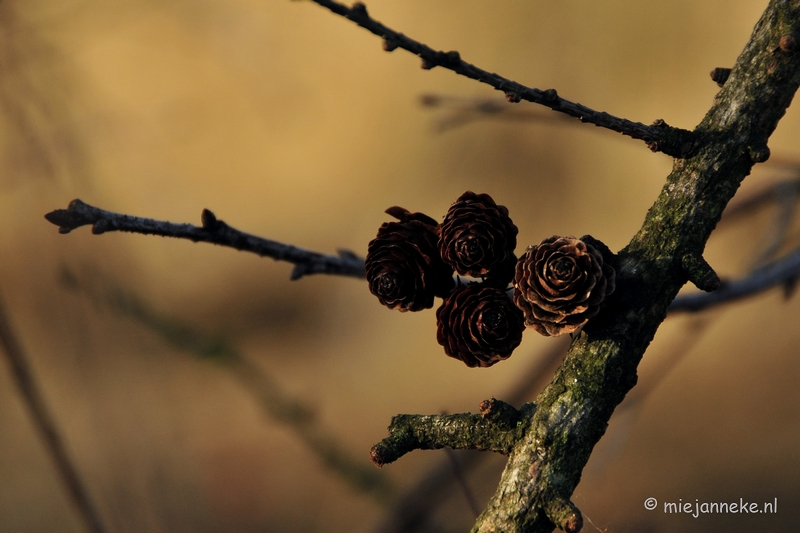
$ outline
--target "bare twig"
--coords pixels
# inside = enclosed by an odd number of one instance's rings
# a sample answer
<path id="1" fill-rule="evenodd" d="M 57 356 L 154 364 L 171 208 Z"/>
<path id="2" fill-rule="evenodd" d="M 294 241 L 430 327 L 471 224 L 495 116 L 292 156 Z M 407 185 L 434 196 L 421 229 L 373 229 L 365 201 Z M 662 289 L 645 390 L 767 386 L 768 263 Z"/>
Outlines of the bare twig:
<path id="1" fill-rule="evenodd" d="M 76 199 L 71 202 L 66 210 L 61 209 L 53 211 L 45 215 L 46 219 L 59 227 L 59 232 L 65 234 L 79 227 L 92 224 L 92 233 L 100 234 L 110 231 L 122 231 L 187 239 L 196 242 L 208 242 L 258 254 L 278 260 L 290 262 L 296 265 L 290 277 L 294 280 L 306 275 L 321 273 L 364 278 L 364 261 L 354 253 L 346 250 L 339 250 L 339 256 L 323 254 L 259 237 L 239 231 L 220 220 L 208 209 L 202 211 L 202 228 L 189 224 L 179 224 L 115 213 L 94 207 Z"/>
<path id="2" fill-rule="evenodd" d="M 491 451 L 507 455 L 526 426 L 521 422 L 535 410 L 535 405 L 531 403 L 523 405 L 519 411 L 508 404 L 494 399 L 481 402 L 481 414 L 475 415 L 470 413 L 449 415 L 398 415 L 393 418 L 389 427 L 389 436 L 373 447 L 371 453 L 371 459 L 378 467 L 395 461 L 407 453 L 419 449 L 467 449 Z"/>
<path id="3" fill-rule="evenodd" d="M 586 106 L 561 98 L 554 89 L 542 90 L 528 87 L 494 73 L 486 71 L 462 60 L 458 51 L 445 52 L 434 50 L 428 46 L 391 29 L 370 17 L 364 4 L 357 1 L 351 8 L 333 0 L 312 0 L 316 3 L 352 21 L 376 35 L 384 39 L 384 49 L 390 52 L 400 47 L 422 58 L 422 68 L 427 69 L 439 66 L 449 69 L 459 74 L 486 84 L 505 93 L 509 102 L 518 102 L 524 100 L 542 105 L 575 118 L 646 142 L 651 150 L 665 153 L 674 157 L 688 157 L 695 149 L 695 137 L 692 132 L 669 126 L 662 120 L 657 120 L 654 124 L 649 126 L 605 113 L 596 111 Z"/>
<path id="4" fill-rule="evenodd" d="M 80 292 L 94 302 L 108 306 L 114 311 L 137 322 L 157 334 L 171 346 L 191 353 L 202 358 L 216 357 L 252 396 L 265 414 L 290 428 L 321 460 L 332 471 L 353 488 L 374 498 L 380 503 L 388 501 L 395 491 L 391 481 L 369 465 L 365 458 L 353 457 L 333 434 L 321 426 L 315 416 L 314 409 L 301 400 L 286 393 L 278 381 L 266 369 L 255 363 L 223 337 L 199 331 L 180 321 L 157 312 L 137 295 L 103 279 L 101 275 L 94 273 L 91 277 L 91 286 L 82 281 L 71 271 L 64 269 L 61 275 L 62 284 L 67 288 Z"/>
<path id="5" fill-rule="evenodd" d="M 87 530 L 93 533 L 104 533 L 106 530 L 99 514 L 94 506 L 75 466 L 69 456 L 54 419 L 46 404 L 31 370 L 25 353 L 13 330 L 2 301 L 0 301 L 0 342 L 7 357 L 14 380 L 31 414 L 33 421 L 43 440 L 46 448 L 54 462 L 69 497 L 84 521 Z"/>

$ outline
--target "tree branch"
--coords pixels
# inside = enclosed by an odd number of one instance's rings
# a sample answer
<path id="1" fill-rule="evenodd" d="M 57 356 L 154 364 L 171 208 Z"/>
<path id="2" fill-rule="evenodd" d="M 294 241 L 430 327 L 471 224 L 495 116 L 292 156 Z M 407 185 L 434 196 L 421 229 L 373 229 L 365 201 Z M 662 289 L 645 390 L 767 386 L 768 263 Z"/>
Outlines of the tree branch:
<path id="1" fill-rule="evenodd" d="M 440 66 L 504 92 L 508 101 L 514 103 L 524 100 L 541 105 L 588 123 L 611 130 L 636 139 L 645 141 L 651 150 L 665 153 L 674 157 L 689 157 L 695 149 L 695 136 L 689 131 L 669 126 L 662 120 L 658 120 L 649 126 L 594 110 L 586 106 L 561 98 L 555 89 L 542 90 L 528 87 L 463 61 L 457 51 L 444 52 L 436 50 L 389 28 L 369 16 L 365 4 L 358 2 L 351 8 L 333 0 L 313 0 L 314 2 L 351 21 L 384 39 L 384 48 L 388 53 L 400 47 L 422 58 L 422 68 L 429 69 Z"/>
<path id="2" fill-rule="evenodd" d="M 778 285 L 783 285 L 788 296 L 794 291 L 800 272 L 800 247 L 785 256 L 773 261 L 758 268 L 742 279 L 722 283 L 721 287 L 712 293 L 696 293 L 678 297 L 669 305 L 669 313 L 682 312 L 694 312 L 704 310 L 710 307 L 737 300 L 760 293 Z"/>
<path id="3" fill-rule="evenodd" d="M 81 517 L 88 531 L 95 533 L 105 533 L 106 529 L 73 462 L 70 458 L 53 416 L 48 408 L 31 370 L 27 357 L 13 330 L 2 301 L 0 301 L 0 345 L 7 356 L 12 375 L 21 395 L 30 412 L 32 419 L 44 442 L 45 447 L 54 462 L 68 495 Z"/>
<path id="4" fill-rule="evenodd" d="M 471 414 L 441 415 L 398 415 L 393 418 L 389 427 L 389 436 L 374 446 L 371 451 L 371 460 L 379 467 L 395 461 L 407 453 L 419 449 L 466 449 L 490 451 L 508 455 L 525 428 L 524 420 L 528 419 L 535 410 L 534 403 L 525 404 L 519 411 L 506 403 L 492 398 L 481 403 L 479 416 Z"/>
<path id="5" fill-rule="evenodd" d="M 339 250 L 339 256 L 323 254 L 315 252 L 248 234 L 233 228 L 217 218 L 210 210 L 204 209 L 202 213 L 202 228 L 188 224 L 179 224 L 115 213 L 97 208 L 76 199 L 71 202 L 66 210 L 61 209 L 53 211 L 45 215 L 46 220 L 60 227 L 58 232 L 65 234 L 79 227 L 92 224 L 92 234 L 100 234 L 111 231 L 121 231 L 170 237 L 188 239 L 194 242 L 207 242 L 254 253 L 277 260 L 285 261 L 296 264 L 290 279 L 295 280 L 307 275 L 322 273 L 364 278 L 364 261 L 351 251 Z"/>

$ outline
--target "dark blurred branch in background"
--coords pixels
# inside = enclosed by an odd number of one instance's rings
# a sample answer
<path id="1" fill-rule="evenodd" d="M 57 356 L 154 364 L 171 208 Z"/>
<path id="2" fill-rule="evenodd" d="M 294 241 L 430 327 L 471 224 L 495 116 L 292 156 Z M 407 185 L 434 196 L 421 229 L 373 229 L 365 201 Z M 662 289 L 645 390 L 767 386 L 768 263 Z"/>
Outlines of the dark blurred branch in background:
<path id="1" fill-rule="evenodd" d="M 99 234 L 111 231 L 121 231 L 186 239 L 196 242 L 207 242 L 254 253 L 277 260 L 290 262 L 296 265 L 291 274 L 291 279 L 295 280 L 306 275 L 322 273 L 364 278 L 364 261 L 352 252 L 340 249 L 338 256 L 323 254 L 255 236 L 236 230 L 217 218 L 210 210 L 204 209 L 202 213 L 202 228 L 189 224 L 179 224 L 115 213 L 97 208 L 76 199 L 71 202 L 66 210 L 58 209 L 45 215 L 46 219 L 59 227 L 60 233 L 65 234 L 83 225 L 92 225 L 92 233 Z"/>
<path id="2" fill-rule="evenodd" d="M 448 114 L 436 122 L 436 131 L 443 132 L 480 120 L 486 120 L 490 119 L 507 121 L 537 123 L 561 123 L 576 124 L 568 116 L 560 114 L 553 114 L 539 108 L 512 106 L 496 98 L 472 98 L 430 93 L 419 96 L 422 107 L 446 110 Z"/>
<path id="3" fill-rule="evenodd" d="M 746 276 L 735 281 L 723 282 L 719 289 L 711 293 L 696 293 L 677 297 L 668 308 L 670 313 L 685 311 L 698 311 L 707 309 L 714 306 L 752 296 L 776 286 L 782 286 L 787 298 L 793 294 L 800 274 L 800 247 L 785 256 L 756 269 Z"/>
<path id="4" fill-rule="evenodd" d="M 458 51 L 438 51 L 389 28 L 369 16 L 365 4 L 358 2 L 351 8 L 332 0 L 312 0 L 316 3 L 352 21 L 361 27 L 384 39 L 384 48 L 388 53 L 400 47 L 422 58 L 422 69 L 430 69 L 438 66 L 449 69 L 461 75 L 489 85 L 497 90 L 504 92 L 508 101 L 514 103 L 524 100 L 541 105 L 588 123 L 611 130 L 636 139 L 645 141 L 651 150 L 682 158 L 690 156 L 694 148 L 695 139 L 693 132 L 669 126 L 662 120 L 657 120 L 654 124 L 649 126 L 595 110 L 580 104 L 561 98 L 555 89 L 542 90 L 528 87 L 494 73 L 488 72 L 462 60 Z"/>
<path id="5" fill-rule="evenodd" d="M 0 342 L 6 355 L 13 378 L 25 403 L 30 411 L 32 420 L 44 442 L 45 448 L 53 460 L 69 497 L 80 515 L 88 531 L 95 533 L 103 533 L 107 531 L 75 466 L 68 453 L 62 438 L 33 375 L 26 355 L 13 329 L 5 310 L 4 302 L 0 299 Z"/>
<path id="6" fill-rule="evenodd" d="M 800 195 L 800 179 L 795 178 L 776 182 L 760 191 L 743 198 L 741 202 L 737 202 L 723 214 L 723 222 L 748 214 L 754 210 L 770 203 L 776 204 L 778 209 L 773 227 L 769 228 L 763 240 L 766 244 L 762 246 L 762 251 L 751 263 L 753 268 L 757 267 L 772 258 L 786 242 L 797 207 L 797 202 Z M 800 169 L 796 165 L 793 169 L 794 175 L 800 175 Z"/>
<path id="7" fill-rule="evenodd" d="M 283 390 L 278 381 L 262 367 L 243 354 L 221 335 L 208 334 L 197 330 L 179 320 L 156 312 L 143 300 L 131 291 L 123 289 L 94 272 L 89 276 L 82 276 L 92 281 L 85 281 L 64 267 L 61 272 L 62 285 L 89 298 L 92 302 L 108 307 L 122 316 L 134 320 L 159 336 L 172 347 L 191 353 L 199 358 L 211 358 L 230 371 L 237 380 L 252 396 L 265 414 L 290 428 L 320 459 L 323 463 L 351 487 L 383 503 L 390 499 L 395 490 L 389 479 L 369 464 L 366 458 L 352 457 L 334 435 L 320 426 L 312 408 L 300 399 L 291 396 Z"/>
<path id="8" fill-rule="evenodd" d="M 0 118 L 4 128 L 3 136 L 4 152 L 1 162 L 0 187 L 14 186 L 25 180 L 45 178 L 54 182 L 63 179 L 75 182 L 90 180 L 93 172 L 85 135 L 81 129 L 79 117 L 85 112 L 84 103 L 89 91 L 83 84 L 73 55 L 66 53 L 52 41 L 52 35 L 40 25 L 30 23 L 25 15 L 27 2 L 1 1 L 0 6 Z"/>

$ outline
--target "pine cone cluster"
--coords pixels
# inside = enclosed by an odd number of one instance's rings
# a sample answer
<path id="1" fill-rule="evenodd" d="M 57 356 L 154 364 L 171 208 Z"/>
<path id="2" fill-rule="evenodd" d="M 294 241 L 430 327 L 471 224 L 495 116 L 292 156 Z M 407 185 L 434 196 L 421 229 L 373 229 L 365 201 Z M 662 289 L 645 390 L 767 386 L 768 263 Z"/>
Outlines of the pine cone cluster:
<path id="1" fill-rule="evenodd" d="M 402 311 L 418 311 L 433 307 L 434 296 L 444 299 L 437 311 L 437 340 L 447 355 L 460 360 L 470 367 L 488 367 L 507 358 L 520 343 L 526 326 L 546 336 L 556 336 L 574 332 L 599 312 L 604 299 L 615 290 L 614 257 L 605 245 L 588 235 L 581 238 L 553 236 L 527 249 L 519 260 L 514 253 L 518 231 L 505 206 L 497 205 L 490 195 L 467 191 L 453 203 L 440 224 L 425 214 L 413 213 L 399 206 L 385 211 L 399 221 L 384 223 L 369 244 L 365 267 L 370 290 L 384 306 Z M 454 273 L 481 280 L 454 280 Z"/>

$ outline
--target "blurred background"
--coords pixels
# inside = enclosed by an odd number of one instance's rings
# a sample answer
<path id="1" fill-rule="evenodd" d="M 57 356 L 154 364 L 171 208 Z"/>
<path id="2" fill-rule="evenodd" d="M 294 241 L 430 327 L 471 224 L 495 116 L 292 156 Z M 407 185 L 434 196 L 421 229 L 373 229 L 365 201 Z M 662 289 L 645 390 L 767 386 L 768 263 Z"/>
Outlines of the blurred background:
<path id="1" fill-rule="evenodd" d="M 519 229 L 519 249 L 554 234 L 594 235 L 619 251 L 637 230 L 671 168 L 671 159 L 615 133 L 553 117 L 529 104 L 506 105 L 501 94 L 443 69 L 421 70 L 419 58 L 400 50 L 385 54 L 378 38 L 310 2 L 234 0 L 184 1 L 2 0 L 0 18 L 0 296 L 65 445 L 104 523 L 110 532 L 359 532 L 400 530 L 400 517 L 422 512 L 414 531 L 466 531 L 494 491 L 504 460 L 470 453 L 415 452 L 378 471 L 367 461 L 370 447 L 384 437 L 393 414 L 477 411 L 479 401 L 492 397 L 530 401 L 553 372 L 550 361 L 564 344 L 528 332 L 512 358 L 489 369 L 471 369 L 445 355 L 435 340 L 435 311 L 402 314 L 382 308 L 361 280 L 319 275 L 289 282 L 291 265 L 205 244 L 118 233 L 93 236 L 87 227 L 62 236 L 42 216 L 76 198 L 111 211 L 197 224 L 203 207 L 240 230 L 329 254 L 343 247 L 362 255 L 393 204 L 440 218 L 463 191 L 487 192 L 508 209 Z M 639 384 L 619 410 L 589 463 L 573 500 L 588 518 L 584 531 L 785 531 L 800 497 L 799 324 L 800 302 L 774 290 L 744 302 L 666 320 L 641 364 Z M 731 67 L 767 2 L 762 0 L 556 2 L 373 0 L 369 12 L 384 24 L 441 50 L 459 50 L 466 62 L 628 119 L 694 128 L 719 90 L 707 75 L 713 67 Z M 6 364 L 0 366 L 0 532 L 85 531 Z M 723 276 L 736 277 L 750 269 L 775 231 L 776 206 L 769 205 L 719 227 L 708 246 L 707 259 Z M 799 120 L 791 108 L 770 142 L 773 160 L 757 168 L 739 193 L 745 196 L 797 175 Z M 674 516 L 643 509 L 645 498 L 674 501 L 779 501 L 778 514 Z M 784 249 L 798 245 L 798 225 L 790 224 Z M 425 486 L 434 487 L 435 498 L 408 503 Z"/>

